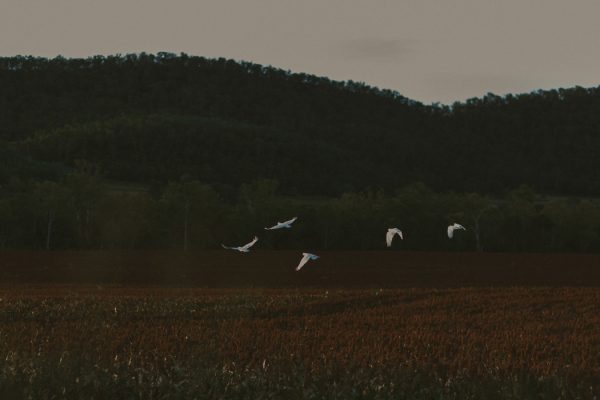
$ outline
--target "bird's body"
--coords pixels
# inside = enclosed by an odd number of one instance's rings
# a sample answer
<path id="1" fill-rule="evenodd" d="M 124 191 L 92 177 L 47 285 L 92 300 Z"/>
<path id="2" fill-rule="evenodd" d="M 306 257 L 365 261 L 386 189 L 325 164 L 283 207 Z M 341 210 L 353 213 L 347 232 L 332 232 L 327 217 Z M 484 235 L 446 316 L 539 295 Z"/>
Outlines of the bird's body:
<path id="1" fill-rule="evenodd" d="M 302 253 L 303 256 L 299 264 L 296 268 L 296 271 L 298 271 L 310 260 L 315 260 L 319 258 L 319 256 L 309 253 Z"/>
<path id="2" fill-rule="evenodd" d="M 275 225 L 271 227 L 265 227 L 265 230 L 273 230 L 285 228 L 289 228 L 288 229 L 292 227 L 292 223 L 298 218 L 296 217 L 284 222 L 279 222 Z"/>
<path id="3" fill-rule="evenodd" d="M 403 236 L 402 231 L 397 228 L 389 228 L 386 234 L 386 241 L 387 247 L 391 247 L 392 241 L 394 237 L 397 234 L 403 241 Z"/>
<path id="4" fill-rule="evenodd" d="M 258 241 L 258 237 L 255 236 L 253 240 L 249 243 L 245 245 L 236 247 L 232 247 L 226 246 L 222 244 L 222 247 L 226 249 L 235 250 L 240 252 L 245 253 L 249 252 L 250 247 L 251 247 Z"/>
<path id="5" fill-rule="evenodd" d="M 454 235 L 454 231 L 457 230 L 465 230 L 467 229 L 463 226 L 457 223 L 455 223 L 453 224 L 448 226 L 447 230 L 447 234 L 449 239 L 452 239 Z"/>

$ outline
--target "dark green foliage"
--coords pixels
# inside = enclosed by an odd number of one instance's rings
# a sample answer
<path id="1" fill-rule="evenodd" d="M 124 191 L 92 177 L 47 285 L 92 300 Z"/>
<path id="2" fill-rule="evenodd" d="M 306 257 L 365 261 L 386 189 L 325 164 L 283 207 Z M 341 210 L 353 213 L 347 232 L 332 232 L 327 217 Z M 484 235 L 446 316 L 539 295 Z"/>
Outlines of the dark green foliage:
<path id="1" fill-rule="evenodd" d="M 279 181 L 283 187 L 295 191 L 299 188 L 312 193 L 330 193 L 334 187 L 350 186 L 361 165 L 349 153 L 317 138 L 313 141 L 307 141 L 299 134 L 235 122 L 195 117 L 181 117 L 170 115 L 153 115 L 145 117 L 127 117 L 123 116 L 97 123 L 73 125 L 38 134 L 22 142 L 21 148 L 34 158 L 72 165 L 73 160 L 82 159 L 100 165 L 110 179 L 141 182 L 178 180 L 184 174 L 214 185 L 224 184 L 236 187 L 256 177 L 273 178 Z M 320 168 L 328 173 L 314 174 L 302 172 L 306 168 L 315 169 Z M 343 177 L 338 183 L 331 183 L 331 174 Z"/>
<path id="2" fill-rule="evenodd" d="M 108 182 L 98 175 L 79 169 L 60 181 L 13 181 L 0 190 L 0 247 L 10 248 L 83 249 L 128 249 L 173 248 L 185 250 L 220 248 L 220 243 L 241 244 L 249 242 L 256 233 L 260 238 L 259 249 L 368 250 L 385 248 L 385 233 L 388 227 L 398 227 L 405 232 L 405 240 L 394 240 L 393 250 L 504 251 L 600 252 L 600 205 L 595 201 L 544 197 L 523 186 L 500 197 L 488 197 L 472 193 L 463 194 L 434 192 L 423 184 L 407 186 L 398 190 L 395 195 L 385 195 L 382 191 L 348 192 L 338 197 L 326 198 L 307 198 L 283 196 L 278 191 L 277 180 L 259 180 L 243 185 L 230 200 L 225 199 L 213 187 L 188 177 L 152 188 L 130 186 Z M 263 231 L 265 227 L 296 216 L 300 218 L 291 230 Z M 446 237 L 446 226 L 454 222 L 461 222 L 468 231 L 459 231 L 451 241 Z"/>
<path id="3" fill-rule="evenodd" d="M 0 59 L 0 248 L 217 248 L 222 242 L 245 243 L 266 226 L 284 218 L 301 217 L 292 234 L 266 235 L 260 241 L 262 248 L 381 249 L 386 227 L 397 226 L 407 232 L 401 248 L 425 250 L 562 251 L 600 251 L 598 203 L 551 196 L 596 196 L 600 194 L 600 89 L 573 88 L 502 97 L 491 95 L 446 107 L 422 105 L 393 92 L 353 82 L 341 82 L 254 64 L 162 53 L 151 55 L 143 54 L 80 59 L 17 57 Z M 445 237 L 445 225 L 458 220 L 469 229 L 450 241 Z"/>
<path id="4" fill-rule="evenodd" d="M 579 88 L 542 91 L 522 95 L 499 97 L 492 94 L 448 107 L 428 106 L 406 99 L 394 91 L 380 90 L 357 82 L 340 82 L 248 63 L 164 53 L 153 55 L 139 54 L 81 59 L 18 57 L 0 58 L 0 140 L 28 144 L 19 147 L 18 154 L 27 156 L 29 170 L 43 160 L 71 167 L 75 158 L 98 162 L 111 178 L 141 182 L 176 180 L 184 173 L 211 184 L 237 187 L 249 177 L 278 179 L 282 194 L 340 195 L 344 192 L 377 188 L 390 192 L 400 186 L 420 181 L 435 189 L 502 193 L 524 183 L 545 194 L 600 195 L 600 90 Z M 11 174 L 22 173 L 24 166 L 14 167 Z"/>
<path id="5" fill-rule="evenodd" d="M 50 163 L 27 157 L 23 151 L 18 150 L 16 145 L 0 141 L 0 185 L 8 183 L 11 179 L 20 178 L 32 178 L 41 180 L 48 179 L 58 179 L 68 173 L 68 169 L 61 163 Z"/>

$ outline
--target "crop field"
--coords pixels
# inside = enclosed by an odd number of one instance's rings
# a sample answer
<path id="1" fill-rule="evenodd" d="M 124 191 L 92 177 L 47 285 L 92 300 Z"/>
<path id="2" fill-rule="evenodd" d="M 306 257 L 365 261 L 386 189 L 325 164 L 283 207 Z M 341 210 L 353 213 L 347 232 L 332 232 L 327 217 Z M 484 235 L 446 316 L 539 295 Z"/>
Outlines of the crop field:
<path id="1" fill-rule="evenodd" d="M 471 399 L 593 399 L 600 395 L 600 267 L 599 256 L 390 253 L 328 253 L 299 273 L 292 272 L 298 254 L 284 252 L 251 254 L 235 257 L 217 252 L 180 257 L 166 253 L 80 253 L 3 253 L 0 262 L 0 399 L 93 398 L 323 399 Z"/>

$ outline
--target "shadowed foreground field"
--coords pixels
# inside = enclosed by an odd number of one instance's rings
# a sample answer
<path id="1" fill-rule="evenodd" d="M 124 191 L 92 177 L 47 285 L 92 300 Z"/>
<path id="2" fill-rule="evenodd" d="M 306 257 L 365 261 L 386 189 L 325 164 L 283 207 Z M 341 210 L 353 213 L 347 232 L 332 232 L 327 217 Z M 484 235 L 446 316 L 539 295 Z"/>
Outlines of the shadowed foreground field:
<path id="1" fill-rule="evenodd" d="M 325 262 L 306 266 L 315 275 L 293 287 L 291 281 L 285 281 L 285 288 L 193 288 L 195 274 L 186 287 L 168 287 L 124 285 L 123 281 L 104 279 L 101 284 L 79 283 L 43 283 L 30 277 L 31 283 L 25 283 L 27 272 L 60 264 L 59 259 L 21 270 L 20 283 L 0 283 L 0 398 L 292 398 L 454 399 L 567 398 L 591 399 L 600 394 L 600 289 L 593 287 L 598 275 L 591 259 L 567 256 L 539 258 L 555 262 L 550 266 L 539 265 L 517 274 L 518 261 L 534 261 L 536 256 L 512 256 L 500 261 L 493 254 L 483 267 L 495 272 L 506 261 L 516 266 L 498 288 L 488 284 L 483 273 L 467 276 L 465 271 L 486 259 L 480 255 L 456 255 L 463 265 L 453 265 L 451 256 L 444 270 L 442 255 L 420 254 L 429 267 L 414 254 L 415 268 L 425 269 L 422 276 L 410 269 L 410 263 L 397 266 L 402 271 L 390 275 L 388 288 L 370 287 L 379 281 L 365 281 L 365 288 L 350 279 L 367 276 L 361 263 L 369 257 L 361 253 L 346 254 L 350 267 Z M 225 274 L 247 276 L 244 266 L 230 266 Z M 456 268 L 466 275 L 459 280 L 443 278 Z M 333 287 L 333 275 L 353 285 Z M 437 286 L 430 276 L 437 268 L 441 273 Z M 527 277 L 519 287 L 510 286 L 516 277 Z M 536 275 L 547 286 L 528 284 Z M 455 288 L 471 279 L 482 284 Z M 382 280 L 386 267 L 374 267 Z M 578 285 L 574 280 L 585 277 L 585 271 L 590 278 Z M 14 270 L 4 264 L 2 275 Z M 259 267 L 265 275 L 272 267 Z M 319 267 L 330 269 L 317 276 Z M 128 263 L 136 257 L 122 255 Z M 344 276 L 345 267 L 355 272 Z M 163 263 L 154 257 L 154 266 Z M 120 268 L 114 263 L 108 270 Z"/>

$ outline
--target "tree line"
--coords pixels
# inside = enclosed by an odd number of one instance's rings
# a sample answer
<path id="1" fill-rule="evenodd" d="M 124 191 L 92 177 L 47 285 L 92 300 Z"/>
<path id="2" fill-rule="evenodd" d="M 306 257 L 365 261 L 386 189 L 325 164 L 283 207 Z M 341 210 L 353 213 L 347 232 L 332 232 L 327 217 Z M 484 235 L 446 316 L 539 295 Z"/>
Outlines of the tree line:
<path id="1" fill-rule="evenodd" d="M 280 195 L 277 181 L 263 179 L 243 184 L 233 193 L 221 193 L 212 186 L 187 177 L 163 185 L 139 186 L 106 181 L 95 167 L 80 161 L 77 170 L 58 181 L 27 181 L 14 179 L 0 188 L 0 249 L 178 249 L 182 251 L 220 248 L 221 243 L 238 245 L 246 242 L 256 234 L 260 236 L 259 249 L 370 250 L 385 250 L 385 233 L 388 227 L 398 227 L 404 231 L 406 240 L 394 242 L 392 250 L 600 252 L 600 204 L 591 200 L 543 197 L 528 187 L 521 186 L 496 198 L 473 193 L 437 192 L 420 183 L 399 188 L 391 194 L 373 190 L 345 193 L 337 197 L 293 197 Z M 267 232 L 264 227 L 294 216 L 300 217 L 291 230 Z M 458 221 L 468 229 L 449 240 L 446 235 L 446 225 Z"/>
<path id="2" fill-rule="evenodd" d="M 151 54 L 144 53 L 80 59 L 25 57 L 0 57 L 0 249 L 124 249 L 175 248 L 183 250 L 216 249 L 222 244 L 244 243 L 267 225 L 297 215 L 300 221 L 291 231 L 262 234 L 260 245 L 266 249 L 382 249 L 386 229 L 395 225 L 405 232 L 406 240 L 393 243 L 396 249 L 421 250 L 548 251 L 599 251 L 600 219 L 596 198 L 600 193 L 600 88 L 569 88 L 500 97 L 492 94 L 449 106 L 420 104 L 394 91 L 378 89 L 359 82 L 342 82 L 256 64 L 167 53 Z M 445 235 L 446 225 L 457 220 L 469 229 L 450 242 Z"/>

